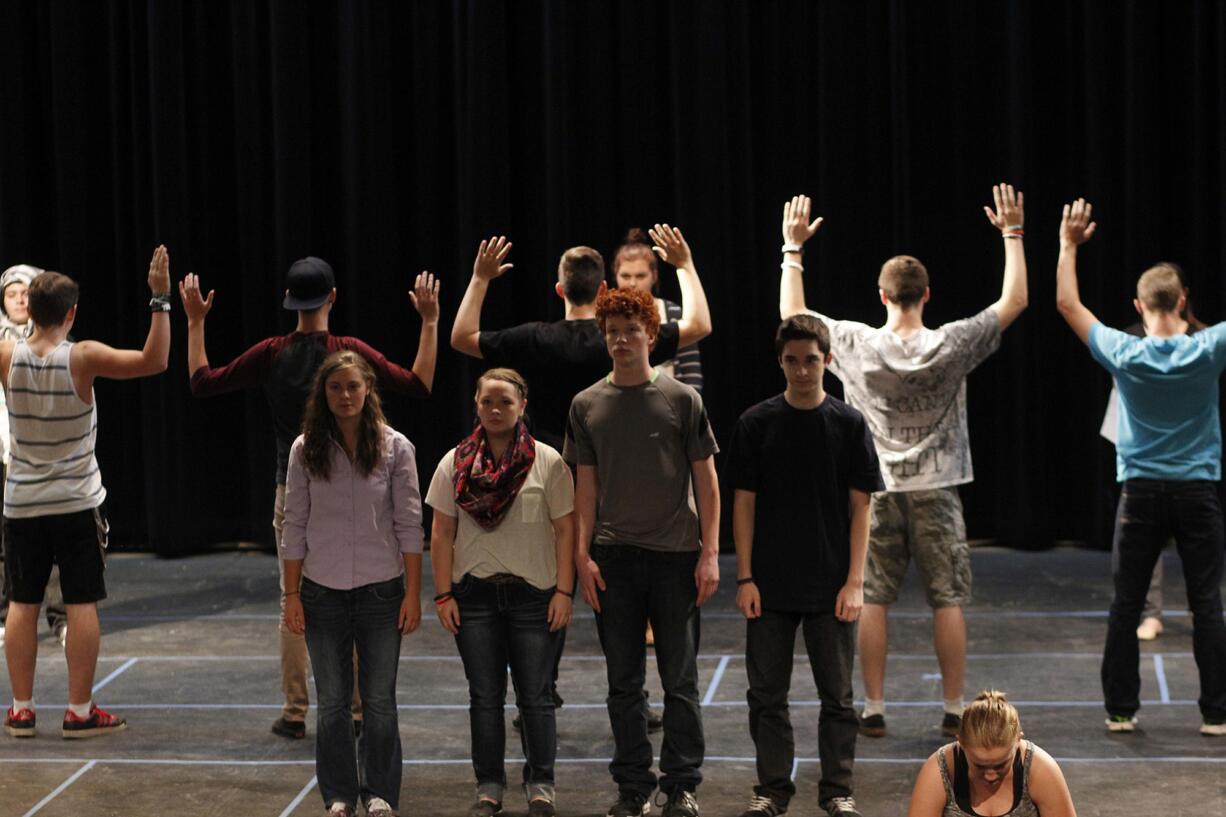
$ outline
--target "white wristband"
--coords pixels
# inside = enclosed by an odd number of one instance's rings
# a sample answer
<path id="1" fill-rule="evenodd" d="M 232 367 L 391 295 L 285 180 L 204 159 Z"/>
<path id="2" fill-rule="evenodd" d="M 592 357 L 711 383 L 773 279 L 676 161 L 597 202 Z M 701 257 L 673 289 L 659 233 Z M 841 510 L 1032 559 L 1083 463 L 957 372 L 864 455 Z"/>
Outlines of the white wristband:
<path id="1" fill-rule="evenodd" d="M 802 245 L 790 242 L 782 244 L 781 252 L 784 253 L 792 252 L 799 253 L 803 253 L 803 249 Z"/>
<path id="2" fill-rule="evenodd" d="M 792 268 L 801 272 L 805 271 L 803 265 L 797 262 L 789 260 L 784 260 L 781 265 L 781 269 Z"/>

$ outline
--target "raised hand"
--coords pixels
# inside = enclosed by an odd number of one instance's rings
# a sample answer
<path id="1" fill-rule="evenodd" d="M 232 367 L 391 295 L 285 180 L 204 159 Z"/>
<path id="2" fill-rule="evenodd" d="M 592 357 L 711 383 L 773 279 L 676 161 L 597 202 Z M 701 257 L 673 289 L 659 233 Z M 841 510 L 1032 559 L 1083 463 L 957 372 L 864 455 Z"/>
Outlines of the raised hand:
<path id="1" fill-rule="evenodd" d="M 1091 221 L 1092 205 L 1079 197 L 1074 203 L 1064 205 L 1062 219 L 1060 227 L 1060 239 L 1061 245 L 1079 245 L 1090 239 L 1096 230 L 1096 222 Z"/>
<path id="2" fill-rule="evenodd" d="M 1020 191 L 1015 191 L 1012 185 L 1001 183 L 993 187 L 993 195 L 995 206 L 995 211 L 988 207 L 984 207 L 985 214 L 992 225 L 1003 232 L 1008 227 L 1022 227 L 1024 222 L 1024 197 Z"/>
<path id="3" fill-rule="evenodd" d="M 810 223 L 809 218 L 811 214 L 811 199 L 804 195 L 797 195 L 783 205 L 782 233 L 784 242 L 793 244 L 802 245 L 819 230 L 825 219 L 818 217 Z"/>
<path id="4" fill-rule="evenodd" d="M 667 224 L 657 224 L 648 230 L 649 235 L 654 243 L 653 250 L 661 259 L 675 267 L 689 269 L 693 269 L 693 259 L 691 250 L 679 228 L 674 228 Z"/>
<path id="5" fill-rule="evenodd" d="M 185 314 L 190 322 L 203 320 L 212 307 L 215 292 L 211 289 L 206 298 L 202 298 L 199 280 L 199 276 L 193 273 L 188 273 L 183 280 L 179 282 L 179 290 Z"/>
<path id="6" fill-rule="evenodd" d="M 424 322 L 437 322 L 439 315 L 439 293 L 440 283 L 431 272 L 423 271 L 415 279 L 414 289 L 408 293 L 415 309 L 420 315 Z"/>
<path id="7" fill-rule="evenodd" d="M 500 276 L 512 268 L 514 264 L 502 263 L 513 246 L 504 236 L 497 236 L 481 242 L 473 267 L 473 276 L 488 282 Z"/>
<path id="8" fill-rule="evenodd" d="M 164 245 L 159 245 L 154 251 L 150 263 L 148 273 L 148 284 L 152 293 L 156 295 L 168 295 L 170 291 L 169 262 L 168 251 Z"/>

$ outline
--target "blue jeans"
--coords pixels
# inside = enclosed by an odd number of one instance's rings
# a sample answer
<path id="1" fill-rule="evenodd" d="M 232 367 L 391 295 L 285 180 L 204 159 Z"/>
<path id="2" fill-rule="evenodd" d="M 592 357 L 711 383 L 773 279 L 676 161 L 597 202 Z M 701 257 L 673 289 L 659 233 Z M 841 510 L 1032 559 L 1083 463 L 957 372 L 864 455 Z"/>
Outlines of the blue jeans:
<path id="1" fill-rule="evenodd" d="M 522 774 L 526 797 L 554 800 L 554 770 L 557 740 L 555 710 L 550 691 L 555 642 L 560 633 L 550 633 L 546 615 L 555 589 L 540 590 L 521 580 L 502 582 L 477 578 L 467 574 L 451 588 L 460 612 L 460 625 L 456 640 L 469 686 L 471 746 L 478 795 L 501 802 L 506 784 L 505 766 L 505 709 L 508 664 L 515 684 L 517 704 L 522 717 L 521 743 L 526 760 Z"/>
<path id="2" fill-rule="evenodd" d="M 649 620 L 653 627 L 658 668 L 664 692 L 664 734 L 660 758 L 659 788 L 670 793 L 677 788 L 694 791 L 703 778 L 700 770 L 705 752 L 696 663 L 700 634 L 700 622 L 694 573 L 700 552 L 659 552 L 628 545 L 593 545 L 590 555 L 600 568 L 607 590 L 598 593 L 601 610 L 596 616 L 599 638 L 605 656 L 609 690 L 607 704 L 616 749 L 609 769 L 620 790 L 650 796 L 658 781 L 652 770 L 653 752 L 647 731 L 646 654 L 644 634 Z"/>
<path id="3" fill-rule="evenodd" d="M 405 593 L 403 576 L 348 590 L 331 590 L 304 577 L 301 588 L 306 640 L 315 679 L 317 699 L 316 756 L 318 786 L 326 807 L 338 801 L 356 808 L 359 799 L 364 803 L 377 796 L 398 809 L 402 775 L 402 753 L 395 694 L 401 639 L 397 618 Z M 356 754 L 351 706 L 353 695 L 353 656 L 356 645 L 358 684 L 364 711 L 364 725 Z"/>
<path id="4" fill-rule="evenodd" d="M 1189 607 L 1193 618 L 1193 652 L 1199 673 L 1201 693 L 1198 701 L 1203 718 L 1215 721 L 1226 719 L 1226 631 L 1220 589 L 1223 570 L 1224 546 L 1223 517 L 1215 483 L 1203 481 L 1136 480 L 1125 481 L 1118 506 L 1114 538 L 1118 557 L 1114 572 L 1115 596 L 1111 607 L 1101 675 L 1106 709 L 1110 715 L 1133 716 L 1140 707 L 1139 648 L 1135 632 L 1139 623 L 1154 566 L 1169 538 L 1173 537 L 1184 569 Z"/>

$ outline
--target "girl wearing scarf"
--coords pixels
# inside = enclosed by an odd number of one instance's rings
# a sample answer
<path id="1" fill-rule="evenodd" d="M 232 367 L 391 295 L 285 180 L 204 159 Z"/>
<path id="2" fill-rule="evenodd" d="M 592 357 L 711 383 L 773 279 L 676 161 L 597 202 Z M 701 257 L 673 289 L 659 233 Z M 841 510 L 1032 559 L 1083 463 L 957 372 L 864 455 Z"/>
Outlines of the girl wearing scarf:
<path id="1" fill-rule="evenodd" d="M 437 592 L 436 611 L 441 624 L 455 636 L 469 685 L 472 752 L 478 792 L 469 817 L 492 817 L 501 811 L 506 778 L 504 766 L 506 678 L 510 666 L 523 726 L 521 738 L 526 760 L 523 777 L 530 817 L 553 817 L 554 812 L 555 711 L 550 689 L 555 635 L 570 623 L 574 590 L 573 555 L 574 535 L 572 475 L 557 450 L 531 437 L 522 420 L 529 392 L 523 377 L 510 368 L 488 370 L 478 381 L 475 399 L 479 423 L 473 432 L 440 460 L 425 501 L 434 509 L 430 554 Z"/>

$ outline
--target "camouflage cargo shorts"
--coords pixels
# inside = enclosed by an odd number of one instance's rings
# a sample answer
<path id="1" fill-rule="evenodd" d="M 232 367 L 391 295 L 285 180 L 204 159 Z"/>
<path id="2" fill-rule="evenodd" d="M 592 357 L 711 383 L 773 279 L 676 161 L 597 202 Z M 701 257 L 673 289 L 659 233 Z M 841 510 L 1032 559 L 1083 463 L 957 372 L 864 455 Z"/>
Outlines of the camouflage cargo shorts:
<path id="1" fill-rule="evenodd" d="M 928 604 L 934 608 L 967 605 L 971 599 L 971 570 L 962 506 L 956 486 L 937 489 L 906 492 L 880 492 L 873 495 L 871 506 L 871 524 L 864 595 L 866 603 L 887 605 L 895 602 L 910 560 L 914 558 L 924 586 Z"/>

